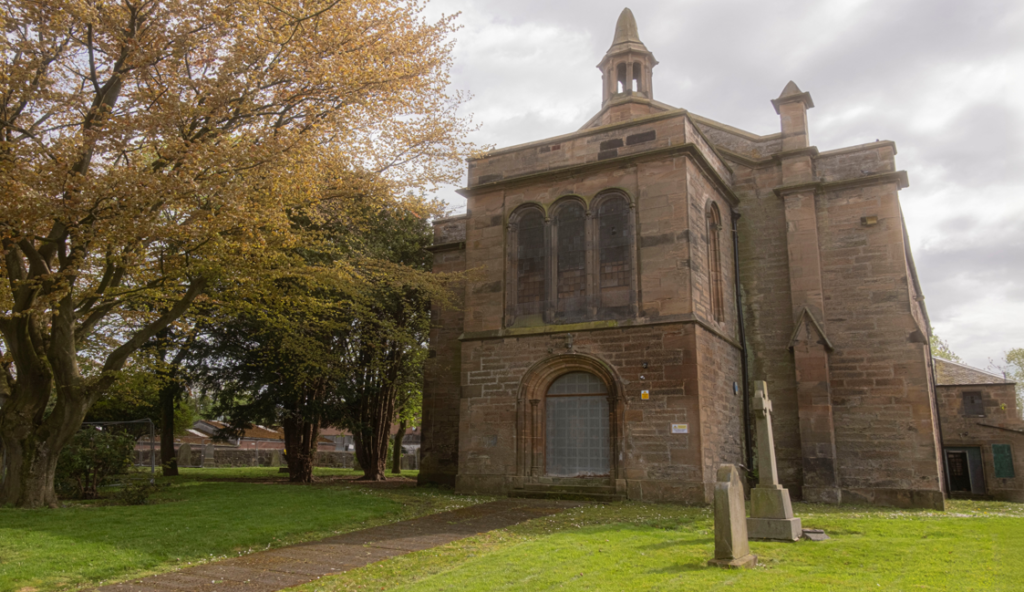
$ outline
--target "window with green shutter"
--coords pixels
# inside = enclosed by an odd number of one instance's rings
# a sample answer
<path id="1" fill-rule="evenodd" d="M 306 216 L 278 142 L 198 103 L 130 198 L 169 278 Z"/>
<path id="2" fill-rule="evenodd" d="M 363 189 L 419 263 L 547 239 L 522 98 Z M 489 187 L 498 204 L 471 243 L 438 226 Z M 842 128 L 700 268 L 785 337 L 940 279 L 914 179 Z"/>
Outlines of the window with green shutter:
<path id="1" fill-rule="evenodd" d="M 998 478 L 1014 478 L 1015 476 L 1012 460 L 1011 447 L 1006 444 L 993 444 L 992 448 L 994 460 L 995 476 Z"/>

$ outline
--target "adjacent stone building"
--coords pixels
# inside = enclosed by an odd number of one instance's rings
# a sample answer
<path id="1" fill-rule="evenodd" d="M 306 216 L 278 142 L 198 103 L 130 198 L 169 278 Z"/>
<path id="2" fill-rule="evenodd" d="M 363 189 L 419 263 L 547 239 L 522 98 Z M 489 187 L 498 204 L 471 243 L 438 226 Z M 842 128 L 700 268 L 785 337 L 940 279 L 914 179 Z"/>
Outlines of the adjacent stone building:
<path id="1" fill-rule="evenodd" d="M 935 365 L 944 450 L 944 462 L 948 477 L 950 496 L 994 499 L 1007 501 L 1024 502 L 1024 425 L 1017 404 L 1015 384 L 1003 376 L 936 357 Z"/>
<path id="2" fill-rule="evenodd" d="M 435 223 L 435 270 L 470 272 L 470 279 L 456 290 L 463 307 L 436 311 L 425 383 L 421 482 L 453 483 L 459 491 L 520 495 L 576 491 L 654 501 L 710 502 L 719 463 L 752 465 L 749 386 L 755 378 L 771 385 L 780 482 L 798 499 L 836 503 L 843 501 L 941 508 L 944 502 L 939 426 L 928 341 L 928 322 L 899 204 L 898 191 L 908 185 L 907 174 L 895 167 L 896 146 L 887 140 L 820 153 L 810 140 L 806 111 L 814 106 L 811 96 L 791 81 L 771 104 L 780 117 L 781 133 L 759 136 L 659 102 L 654 93 L 655 56 L 640 39 L 634 17 L 627 8 L 618 20 L 612 45 L 600 63 L 602 108 L 580 131 L 491 152 L 469 162 L 466 214 Z"/>

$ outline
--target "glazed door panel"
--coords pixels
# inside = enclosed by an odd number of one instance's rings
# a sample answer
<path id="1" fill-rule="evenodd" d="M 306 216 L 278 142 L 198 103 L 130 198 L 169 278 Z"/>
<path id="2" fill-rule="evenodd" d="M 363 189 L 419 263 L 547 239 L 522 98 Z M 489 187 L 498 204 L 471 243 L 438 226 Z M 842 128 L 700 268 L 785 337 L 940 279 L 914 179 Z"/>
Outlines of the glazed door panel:
<path id="1" fill-rule="evenodd" d="M 565 477 L 604 476 L 609 474 L 610 464 L 609 415 L 608 396 L 567 396 L 547 397 L 546 405 L 546 471 L 549 476 Z"/>

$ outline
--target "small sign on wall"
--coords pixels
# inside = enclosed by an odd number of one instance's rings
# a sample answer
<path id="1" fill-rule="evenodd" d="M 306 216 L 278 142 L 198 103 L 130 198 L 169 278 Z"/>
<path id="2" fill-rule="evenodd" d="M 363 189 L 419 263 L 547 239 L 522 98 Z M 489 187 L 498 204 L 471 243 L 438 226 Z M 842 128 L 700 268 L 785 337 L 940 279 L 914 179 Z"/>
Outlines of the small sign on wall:
<path id="1" fill-rule="evenodd" d="M 645 389 L 641 391 L 641 399 L 644 400 L 649 400 L 650 396 L 650 394 L 649 390 Z"/>
<path id="2" fill-rule="evenodd" d="M 673 434 L 688 434 L 688 424 L 671 424 L 671 430 Z"/>

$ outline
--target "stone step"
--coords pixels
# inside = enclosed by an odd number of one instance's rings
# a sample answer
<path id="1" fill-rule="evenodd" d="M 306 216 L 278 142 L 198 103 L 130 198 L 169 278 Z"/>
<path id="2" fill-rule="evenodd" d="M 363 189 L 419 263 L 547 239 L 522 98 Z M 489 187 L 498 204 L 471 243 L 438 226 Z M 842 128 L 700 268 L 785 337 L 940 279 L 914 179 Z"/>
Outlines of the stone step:
<path id="1" fill-rule="evenodd" d="M 517 489 L 513 490 L 509 493 L 509 497 L 517 498 L 559 500 L 586 501 L 608 503 L 624 501 L 626 498 L 624 494 L 610 493 L 578 491 L 565 491 L 569 487 L 564 487 L 560 490 L 544 489 Z"/>
<path id="2" fill-rule="evenodd" d="M 531 483 L 525 485 L 525 490 L 536 491 L 563 492 L 570 493 L 582 493 L 613 494 L 617 493 L 615 487 L 606 485 L 551 485 Z"/>

